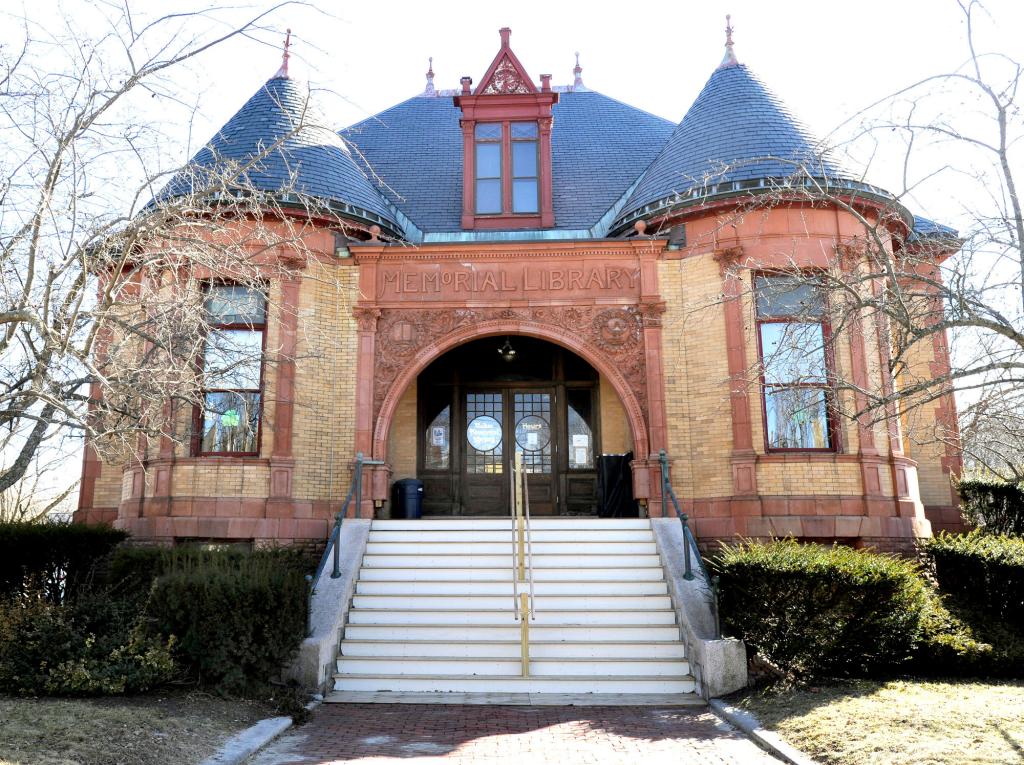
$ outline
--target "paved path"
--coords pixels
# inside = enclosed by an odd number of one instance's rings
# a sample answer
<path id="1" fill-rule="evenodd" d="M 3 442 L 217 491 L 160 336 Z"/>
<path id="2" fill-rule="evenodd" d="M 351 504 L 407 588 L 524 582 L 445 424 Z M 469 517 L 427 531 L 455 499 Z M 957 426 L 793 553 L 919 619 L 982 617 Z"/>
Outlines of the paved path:
<path id="1" fill-rule="evenodd" d="M 703 708 L 630 706 L 623 707 L 347 704 L 324 704 L 314 712 L 310 722 L 288 734 L 253 759 L 251 765 L 326 765 L 334 763 L 430 765 L 480 765 L 503 762 L 512 765 L 575 764 L 600 765 L 776 765 L 780 762 Z"/>

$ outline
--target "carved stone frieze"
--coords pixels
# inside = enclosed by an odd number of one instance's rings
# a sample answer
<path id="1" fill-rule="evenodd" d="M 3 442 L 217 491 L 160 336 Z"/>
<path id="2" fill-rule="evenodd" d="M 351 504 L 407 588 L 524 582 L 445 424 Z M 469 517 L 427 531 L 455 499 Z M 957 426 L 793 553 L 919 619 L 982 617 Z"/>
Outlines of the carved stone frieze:
<path id="1" fill-rule="evenodd" d="M 606 370 L 614 370 L 624 378 L 628 386 L 635 394 L 642 412 L 646 417 L 647 381 L 643 327 L 646 320 L 638 306 L 537 306 L 525 308 L 380 309 L 375 351 L 374 413 L 376 417 L 399 375 L 407 369 L 419 352 L 431 345 L 444 346 L 447 336 L 464 332 L 465 328 L 506 323 L 512 333 L 531 325 L 550 330 L 553 335 L 562 335 L 584 345 L 595 359 L 603 361 Z"/>
<path id="2" fill-rule="evenodd" d="M 493 73 L 482 93 L 486 95 L 528 94 L 533 92 L 523 81 L 517 69 L 509 58 L 505 56 Z"/>

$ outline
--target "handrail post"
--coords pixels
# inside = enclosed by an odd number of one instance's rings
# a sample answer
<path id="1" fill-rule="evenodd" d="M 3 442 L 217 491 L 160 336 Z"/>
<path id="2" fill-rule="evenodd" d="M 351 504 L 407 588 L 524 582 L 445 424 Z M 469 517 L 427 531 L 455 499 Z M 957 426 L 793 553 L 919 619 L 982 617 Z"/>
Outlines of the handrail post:
<path id="1" fill-rule="evenodd" d="M 521 634 L 521 673 L 523 677 L 529 677 L 529 619 L 526 593 L 520 593 L 520 612 Z"/>
<path id="2" fill-rule="evenodd" d="M 331 578 L 337 579 L 341 577 L 340 564 L 340 531 L 348 505 L 346 502 L 336 517 L 334 529 L 330 538 L 333 542 L 332 556 L 333 560 Z M 354 496 L 356 500 L 356 509 L 355 514 L 357 517 L 361 504 L 361 489 L 363 458 L 363 452 L 357 452 L 356 459 L 354 480 Z"/>
<path id="3" fill-rule="evenodd" d="M 669 481 L 668 470 L 668 463 L 667 454 L 665 449 L 659 450 L 659 459 L 662 482 L 661 493 L 661 513 L 662 517 L 667 517 L 667 493 L 665 488 Z"/>
<path id="4" fill-rule="evenodd" d="M 523 492 L 522 453 L 516 450 L 514 461 L 515 508 L 517 531 L 518 561 L 518 582 L 526 582 L 525 561 L 525 523 L 523 509 Z"/>
<path id="5" fill-rule="evenodd" d="M 689 537 L 688 521 L 688 517 L 685 513 L 680 516 L 683 532 L 684 558 L 684 580 L 691 581 L 694 577 L 692 570 L 691 553 L 691 545 Z"/>

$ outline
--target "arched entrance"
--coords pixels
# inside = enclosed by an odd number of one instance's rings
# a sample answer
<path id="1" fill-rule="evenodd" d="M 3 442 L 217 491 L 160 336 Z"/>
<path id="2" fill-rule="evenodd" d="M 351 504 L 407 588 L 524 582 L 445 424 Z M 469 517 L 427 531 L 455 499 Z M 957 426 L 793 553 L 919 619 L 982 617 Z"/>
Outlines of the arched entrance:
<path id="1" fill-rule="evenodd" d="M 391 432 L 393 455 L 403 443 L 408 456 L 409 439 L 416 440 L 415 474 L 424 482 L 424 511 L 430 515 L 507 515 L 509 504 L 509 473 L 515 451 L 522 453 L 529 480 L 532 513 L 536 515 L 594 515 L 598 504 L 598 457 L 606 451 L 624 452 L 632 449 L 632 438 L 624 410 L 606 379 L 603 397 L 601 374 L 583 358 L 554 343 L 521 335 L 507 335 L 472 340 L 441 355 L 425 368 L 403 398 L 400 410 L 405 414 Z M 413 432 L 410 401 L 415 396 L 415 431 Z"/>

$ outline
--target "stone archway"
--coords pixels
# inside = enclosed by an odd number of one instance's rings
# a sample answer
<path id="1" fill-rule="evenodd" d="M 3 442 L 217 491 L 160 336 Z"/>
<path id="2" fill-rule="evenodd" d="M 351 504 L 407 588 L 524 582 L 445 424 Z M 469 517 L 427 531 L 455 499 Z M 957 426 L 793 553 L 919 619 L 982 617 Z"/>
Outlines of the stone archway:
<path id="1" fill-rule="evenodd" d="M 660 306 L 588 305 L 584 306 L 543 306 L 520 308 L 356 308 L 362 331 L 373 333 L 373 367 L 370 374 L 359 374 L 364 386 L 365 402 L 372 407 L 372 430 L 361 445 L 374 459 L 385 460 L 389 432 L 394 412 L 404 391 L 431 362 L 451 349 L 473 339 L 502 335 L 523 335 L 549 341 L 577 353 L 608 379 L 623 405 L 632 433 L 636 457 L 644 470 L 634 470 L 634 486 L 637 497 L 651 496 L 648 459 L 653 448 L 650 426 L 648 364 L 644 327 L 659 326 Z M 375 496 L 386 491 L 386 481 L 377 480 L 372 484 Z"/>

